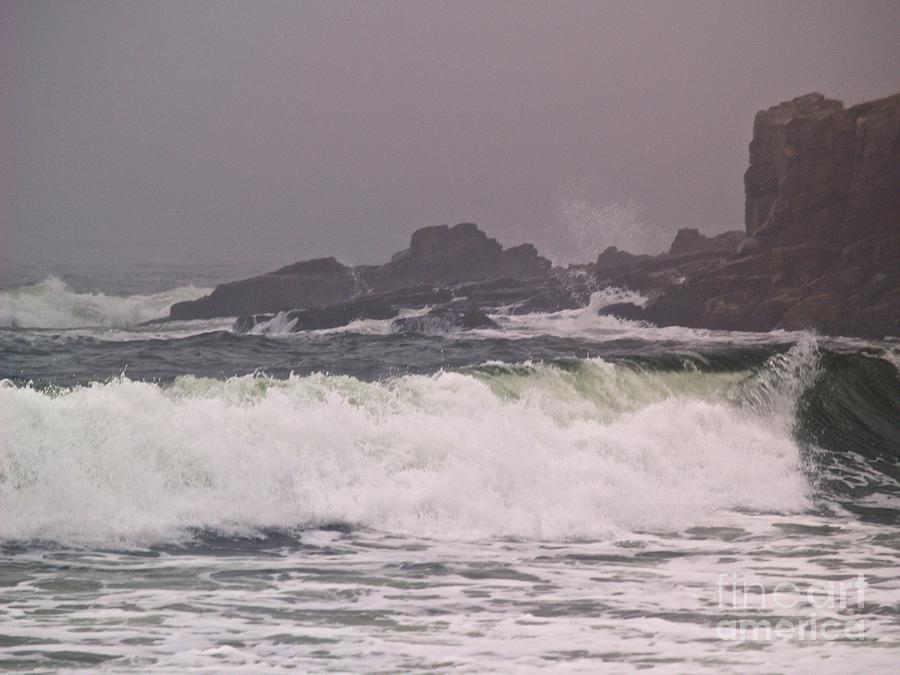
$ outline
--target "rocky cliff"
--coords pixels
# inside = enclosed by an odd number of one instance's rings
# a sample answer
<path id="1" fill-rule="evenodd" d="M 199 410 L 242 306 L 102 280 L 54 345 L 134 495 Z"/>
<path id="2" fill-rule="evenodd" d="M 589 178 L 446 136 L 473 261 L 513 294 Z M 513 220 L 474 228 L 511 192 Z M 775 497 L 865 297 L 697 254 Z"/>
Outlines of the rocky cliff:
<path id="1" fill-rule="evenodd" d="M 696 235 L 679 235 L 668 257 L 637 265 L 614 277 L 604 273 L 602 282 L 630 285 L 654 295 L 647 308 L 613 307 L 605 311 L 660 324 L 743 330 L 812 329 L 827 333 L 877 337 L 900 334 L 900 102 L 900 94 L 848 108 L 819 94 L 808 94 L 757 113 L 750 148 L 750 164 L 745 176 L 745 239 L 733 254 L 711 255 L 706 261 L 674 255 L 685 248 L 677 244 L 696 240 Z"/>
<path id="2" fill-rule="evenodd" d="M 501 308 L 514 312 L 553 311 L 586 305 L 591 291 L 610 286 L 630 288 L 651 296 L 647 306 L 616 305 L 600 311 L 652 323 L 732 330 L 811 329 L 827 333 L 876 337 L 900 334 L 900 94 L 845 109 L 842 103 L 811 93 L 757 113 L 750 148 L 750 163 L 745 175 L 745 231 L 731 231 L 707 238 L 695 229 L 680 229 L 669 251 L 659 256 L 636 255 L 610 247 L 592 263 L 558 270 L 529 243 L 506 249 L 471 223 L 420 228 L 411 235 L 410 246 L 383 265 L 349 268 L 331 257 L 297 263 L 265 275 L 221 285 L 205 298 L 172 306 L 170 319 L 187 319 L 244 315 L 236 327 L 246 330 L 275 312 L 294 310 L 289 318 L 298 330 L 337 326 L 359 318 L 391 318 L 402 308 L 437 306 L 429 320 L 436 325 L 456 321 L 463 327 L 480 319 L 480 311 Z"/>
<path id="3" fill-rule="evenodd" d="M 818 94 L 808 94 L 757 113 L 750 145 L 750 164 L 745 175 L 745 227 L 748 235 L 773 245 L 812 244 L 836 247 L 898 227 L 900 220 L 900 94 L 845 109 L 841 103 Z"/>

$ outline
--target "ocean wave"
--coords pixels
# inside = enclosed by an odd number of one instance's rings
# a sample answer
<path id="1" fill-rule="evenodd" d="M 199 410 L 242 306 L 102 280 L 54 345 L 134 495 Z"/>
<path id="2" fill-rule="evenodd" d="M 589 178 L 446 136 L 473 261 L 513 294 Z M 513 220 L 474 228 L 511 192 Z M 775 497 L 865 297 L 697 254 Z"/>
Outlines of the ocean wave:
<path id="1" fill-rule="evenodd" d="M 148 295 L 113 296 L 102 293 L 82 293 L 71 290 L 62 280 L 52 276 L 37 284 L 0 291 L 0 327 L 15 328 L 72 328 L 95 327 L 130 327 L 142 322 L 165 317 L 173 303 L 197 298 L 209 292 L 209 289 L 187 286 Z"/>
<path id="2" fill-rule="evenodd" d="M 592 359 L 571 368 L 539 364 L 510 367 L 498 363 L 475 369 L 367 383 L 350 377 L 317 375 L 279 380 L 251 376 L 217 380 L 182 377 L 167 387 L 125 379 L 62 390 L 0 386 L 0 540 L 43 540 L 111 546 L 177 541 L 203 528 L 242 535 L 267 528 L 289 528 L 341 523 L 427 537 L 476 538 L 503 536 L 552 540 L 605 537 L 620 531 L 670 531 L 690 527 L 718 514 L 742 510 L 793 513 L 809 508 L 811 491 L 801 450 L 792 436 L 797 389 L 793 380 L 814 371 L 815 350 L 804 346 L 771 366 L 782 374 L 764 378 L 766 395 L 756 400 L 747 390 L 754 382 L 749 373 L 654 372 Z"/>
<path id="3" fill-rule="evenodd" d="M 501 329 L 483 329 L 471 331 L 472 336 L 512 339 L 525 339 L 540 335 L 569 339 L 594 340 L 604 340 L 635 339 L 643 341 L 671 341 L 695 344 L 706 343 L 729 343 L 758 344 L 791 343 L 803 338 L 808 333 L 777 330 L 766 332 L 747 332 L 716 330 L 673 326 L 659 327 L 647 322 L 623 319 L 612 315 L 600 315 L 599 310 L 609 305 L 621 303 L 631 303 L 643 307 L 650 299 L 635 291 L 613 287 L 609 287 L 591 294 L 589 304 L 584 307 L 548 313 L 512 314 L 490 315 L 500 324 Z"/>
<path id="4" fill-rule="evenodd" d="M 387 319 L 356 319 L 344 325 L 330 328 L 295 331 L 296 318 L 291 318 L 292 310 L 277 312 L 271 319 L 259 322 L 243 334 L 250 335 L 264 335 L 270 337 L 296 337 L 305 333 L 310 333 L 322 336 L 334 334 L 379 335 L 389 335 L 393 333 L 392 324 L 397 319 L 425 316 L 433 306 L 425 306 L 416 308 L 401 308 L 395 317 Z"/>

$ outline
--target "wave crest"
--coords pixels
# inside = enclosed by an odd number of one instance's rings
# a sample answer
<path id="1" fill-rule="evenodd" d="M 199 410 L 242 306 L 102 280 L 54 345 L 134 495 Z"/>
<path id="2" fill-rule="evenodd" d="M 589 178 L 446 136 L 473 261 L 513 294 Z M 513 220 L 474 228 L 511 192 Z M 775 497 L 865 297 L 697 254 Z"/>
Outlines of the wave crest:
<path id="1" fill-rule="evenodd" d="M 0 327 L 17 328 L 130 327 L 142 322 L 165 317 L 171 305 L 176 302 L 195 299 L 209 292 L 209 289 L 186 286 L 148 295 L 113 296 L 102 293 L 80 293 L 72 290 L 61 280 L 52 276 L 34 285 L 0 291 Z"/>
<path id="2" fill-rule="evenodd" d="M 198 528 L 244 534 L 271 527 L 290 528 L 339 522 L 420 536 L 466 538 L 509 536 L 543 539 L 601 538 L 622 530 L 680 530 L 734 509 L 794 512 L 806 508 L 808 488 L 788 419 L 780 419 L 777 412 L 756 415 L 727 402 L 725 393 L 735 386 L 735 374 L 651 373 L 591 359 L 574 370 L 545 365 L 519 367 L 487 366 L 474 372 L 405 377 L 371 384 L 348 377 L 318 375 L 277 380 L 248 376 L 223 381 L 182 377 L 169 387 L 125 379 L 55 392 L 22 387 L 0 387 L 0 527 L 0 539 L 39 539 L 107 545 L 166 542 L 185 537 Z"/>

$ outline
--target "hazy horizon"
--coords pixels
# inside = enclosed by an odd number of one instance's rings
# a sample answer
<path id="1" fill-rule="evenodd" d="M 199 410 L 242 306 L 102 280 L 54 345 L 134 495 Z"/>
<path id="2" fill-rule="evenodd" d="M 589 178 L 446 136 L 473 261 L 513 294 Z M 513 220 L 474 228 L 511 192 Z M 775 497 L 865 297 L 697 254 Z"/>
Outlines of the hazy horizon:
<path id="1" fill-rule="evenodd" d="M 755 111 L 814 90 L 851 105 L 900 91 L 900 2 L 479 3 L 194 2 L 0 1 L 0 162 L 0 244 L 8 261 L 40 246 L 62 256 L 71 245 L 138 256 L 151 251 L 244 257 L 274 264 L 329 254 L 353 264 L 384 262 L 420 226 L 471 221 L 508 246 L 529 240 L 558 261 L 586 261 L 607 245 L 657 253 L 682 226 L 713 232 L 743 227 L 743 176 Z"/>

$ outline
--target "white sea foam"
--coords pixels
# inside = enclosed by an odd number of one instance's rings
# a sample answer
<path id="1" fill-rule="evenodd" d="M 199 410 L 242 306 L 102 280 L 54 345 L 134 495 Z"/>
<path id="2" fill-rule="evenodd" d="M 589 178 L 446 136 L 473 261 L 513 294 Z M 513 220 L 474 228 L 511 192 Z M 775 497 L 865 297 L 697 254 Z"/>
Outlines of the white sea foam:
<path id="1" fill-rule="evenodd" d="M 288 312 L 278 312 L 271 319 L 257 323 L 251 327 L 247 333 L 254 335 L 275 335 L 294 334 L 293 328 L 297 322 L 297 318 L 288 318 Z"/>
<path id="2" fill-rule="evenodd" d="M 111 545 L 170 541 L 184 537 L 190 528 L 212 528 L 239 534 L 266 527 L 290 527 L 340 522 L 418 536 L 465 538 L 512 536 L 540 539 L 601 538 L 623 530 L 677 531 L 724 513 L 747 509 L 787 513 L 806 509 L 809 490 L 791 432 L 792 408 L 779 404 L 754 411 L 727 401 L 740 375 L 689 373 L 665 374 L 639 373 L 595 359 L 573 372 L 542 365 L 506 372 L 442 373 L 374 383 L 323 375 L 276 380 L 249 376 L 223 381 L 183 377 L 169 387 L 124 380 L 56 392 L 12 387 L 0 387 L 0 538 Z M 801 349 L 795 359 L 815 358 Z"/>
<path id="3" fill-rule="evenodd" d="M 677 326 L 659 327 L 646 322 L 628 320 L 609 315 L 598 315 L 599 310 L 609 305 L 629 302 L 643 307 L 649 299 L 635 291 L 617 288 L 606 288 L 592 294 L 588 305 L 580 308 L 548 313 L 537 313 L 518 315 L 497 314 L 490 316 L 500 324 L 500 329 L 475 330 L 468 333 L 473 337 L 491 337 L 509 339 L 530 338 L 541 335 L 597 341 L 632 339 L 654 342 L 667 341 L 690 343 L 767 344 L 782 342 L 794 342 L 804 337 L 804 333 L 776 330 L 765 333 L 711 330 Z"/>
<path id="4" fill-rule="evenodd" d="M 257 323 L 246 333 L 253 335 L 266 335 L 270 337 L 288 337 L 310 332 L 314 332 L 319 335 L 342 333 L 347 333 L 377 335 L 386 335 L 391 333 L 391 326 L 395 318 L 401 318 L 420 316 L 427 314 L 432 307 L 428 306 L 421 308 L 402 308 L 394 319 L 359 319 L 352 321 L 345 325 L 332 328 L 298 332 L 294 330 L 297 320 L 289 318 L 290 311 L 277 312 L 271 319 Z"/>
<path id="5" fill-rule="evenodd" d="M 187 286 L 148 295 L 114 296 L 101 293 L 82 293 L 71 290 L 62 280 L 50 277 L 34 285 L 0 291 L 0 327 L 27 328 L 130 327 L 142 322 L 167 316 L 170 306 L 176 302 L 195 299 L 209 292 L 209 289 Z"/>

